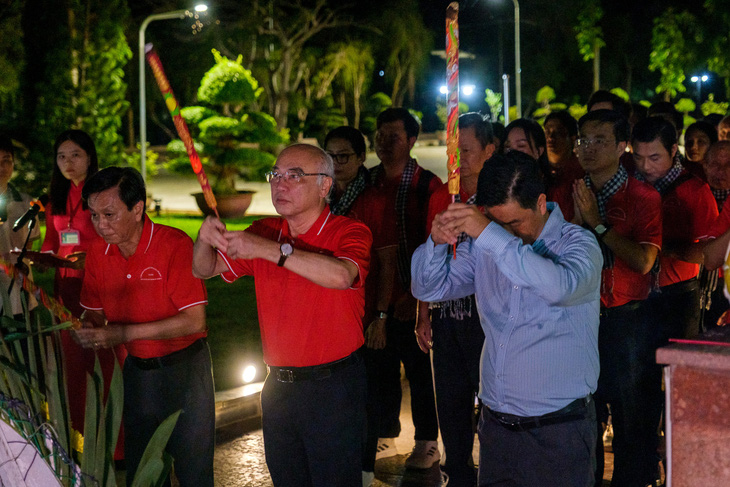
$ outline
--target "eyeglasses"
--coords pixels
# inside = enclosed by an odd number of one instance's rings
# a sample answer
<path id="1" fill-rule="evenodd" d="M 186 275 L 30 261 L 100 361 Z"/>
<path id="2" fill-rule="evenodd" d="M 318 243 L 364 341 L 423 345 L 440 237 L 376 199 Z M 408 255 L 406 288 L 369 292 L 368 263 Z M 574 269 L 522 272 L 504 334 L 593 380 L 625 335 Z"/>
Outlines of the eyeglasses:
<path id="1" fill-rule="evenodd" d="M 588 150 L 592 146 L 596 149 L 600 149 L 606 147 L 610 142 L 604 139 L 596 139 L 580 138 L 575 141 L 574 147 L 578 150 Z"/>
<path id="2" fill-rule="evenodd" d="M 266 180 L 270 183 L 279 183 L 283 181 L 294 183 L 299 183 L 302 177 L 309 176 L 323 176 L 332 177 L 325 173 L 305 173 L 297 171 L 288 170 L 282 173 L 277 171 L 271 171 L 265 174 Z"/>
<path id="3" fill-rule="evenodd" d="M 337 153 L 327 152 L 328 155 L 330 155 L 335 163 L 341 164 L 345 164 L 348 163 L 351 156 L 355 155 L 357 154 L 353 152 L 341 153 Z"/>

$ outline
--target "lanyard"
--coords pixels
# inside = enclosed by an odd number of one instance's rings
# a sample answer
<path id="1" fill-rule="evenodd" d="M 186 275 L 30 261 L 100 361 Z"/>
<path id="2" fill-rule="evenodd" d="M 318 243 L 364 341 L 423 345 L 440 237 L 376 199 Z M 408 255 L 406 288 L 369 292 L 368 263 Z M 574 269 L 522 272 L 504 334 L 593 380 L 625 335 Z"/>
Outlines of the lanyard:
<path id="1" fill-rule="evenodd" d="M 71 224 L 75 215 L 78 211 L 82 203 L 82 199 L 80 198 L 77 204 L 73 207 L 71 209 L 69 212 L 69 216 L 68 227 L 66 228 L 72 228 Z"/>

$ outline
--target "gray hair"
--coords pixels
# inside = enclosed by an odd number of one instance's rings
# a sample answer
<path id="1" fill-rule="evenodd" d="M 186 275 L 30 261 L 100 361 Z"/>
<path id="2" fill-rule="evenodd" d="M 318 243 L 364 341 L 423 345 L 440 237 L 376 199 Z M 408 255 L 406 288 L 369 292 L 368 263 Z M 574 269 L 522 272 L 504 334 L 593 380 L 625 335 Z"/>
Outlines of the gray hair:
<path id="1" fill-rule="evenodd" d="M 326 200 L 329 204 L 330 199 L 330 195 L 334 186 L 334 178 L 335 174 L 334 169 L 334 162 L 331 156 L 322 149 L 314 145 L 302 143 L 296 143 L 285 148 L 282 152 L 292 149 L 303 150 L 307 152 L 316 158 L 318 163 L 318 167 L 317 171 L 327 175 L 325 176 L 317 176 L 317 182 L 320 186 L 324 181 L 324 177 L 330 177 L 333 183 L 330 189 L 330 193 L 326 196 Z"/>

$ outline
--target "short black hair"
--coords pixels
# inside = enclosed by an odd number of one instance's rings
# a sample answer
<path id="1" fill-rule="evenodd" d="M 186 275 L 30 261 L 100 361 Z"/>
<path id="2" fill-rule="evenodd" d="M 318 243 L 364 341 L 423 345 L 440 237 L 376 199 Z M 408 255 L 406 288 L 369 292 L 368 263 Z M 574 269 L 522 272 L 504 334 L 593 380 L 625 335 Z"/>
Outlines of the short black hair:
<path id="1" fill-rule="evenodd" d="M 635 124 L 631 137 L 631 142 L 634 146 L 636 142 L 643 143 L 649 143 L 654 141 L 655 139 L 660 138 L 662 144 L 667 151 L 671 154 L 672 148 L 677 142 L 677 133 L 674 125 L 662 117 L 656 116 L 651 116 Z"/>
<path id="2" fill-rule="evenodd" d="M 328 142 L 333 139 L 339 139 L 348 141 L 356 154 L 359 155 L 366 153 L 366 146 L 365 139 L 361 131 L 351 126 L 340 126 L 327 133 L 324 140 L 324 146 L 326 147 Z"/>
<path id="3" fill-rule="evenodd" d="M 102 169 L 92 176 L 86 181 L 82 190 L 82 197 L 86 205 L 90 196 L 94 194 L 102 192 L 115 187 L 118 187 L 120 198 L 130 211 L 141 200 L 146 211 L 146 190 L 144 181 L 140 173 L 136 169 L 128 167 L 119 167 L 113 166 Z"/>
<path id="4" fill-rule="evenodd" d="M 478 139 L 483 149 L 488 145 L 493 143 L 494 135 L 492 125 L 487 116 L 481 114 L 476 112 L 469 112 L 459 116 L 459 129 L 473 128 L 477 139 Z"/>
<path id="5" fill-rule="evenodd" d="M 685 138 L 693 131 L 698 131 L 702 132 L 706 134 L 711 144 L 713 144 L 718 141 L 718 133 L 715 127 L 710 123 L 704 120 L 700 120 L 693 123 L 686 129 L 685 134 Z"/>
<path id="6" fill-rule="evenodd" d="M 653 104 L 647 109 L 647 117 L 660 117 L 664 118 L 672 124 L 677 132 L 680 134 L 684 127 L 684 118 L 682 113 L 678 112 L 675 106 L 671 102 L 661 101 Z"/>
<path id="7" fill-rule="evenodd" d="M 400 107 L 392 107 L 386 109 L 379 114 L 376 121 L 376 128 L 379 129 L 383 124 L 398 121 L 402 121 L 408 138 L 418 137 L 420 129 L 419 123 L 416 119 L 406 108 Z"/>
<path id="8" fill-rule="evenodd" d="M 9 153 L 14 160 L 14 146 L 11 138 L 3 134 L 0 134 L 0 151 L 4 151 Z"/>
<path id="9" fill-rule="evenodd" d="M 523 209 L 535 209 L 540 195 L 545 193 L 545 187 L 539 166 L 533 158 L 519 151 L 511 151 L 505 154 L 497 154 L 492 156 L 484 165 L 479 175 L 477 189 L 476 204 L 487 208 L 501 205 L 506 203 L 511 199 L 516 200 Z"/>
<path id="10" fill-rule="evenodd" d="M 544 121 L 544 126 L 551 120 L 557 120 L 567 131 L 569 136 L 573 137 L 578 135 L 578 124 L 576 120 L 568 111 L 564 110 L 552 112 L 547 115 Z"/>
<path id="11" fill-rule="evenodd" d="M 595 104 L 607 102 L 612 104 L 612 110 L 619 112 L 627 119 L 630 117 L 630 112 L 631 106 L 619 96 L 607 90 L 598 90 L 590 96 L 587 106 L 589 112 Z"/>
<path id="12" fill-rule="evenodd" d="M 704 116 L 702 120 L 707 122 L 711 124 L 717 131 L 717 128 L 719 124 L 722 120 L 724 118 L 722 114 L 714 113 L 712 113 L 705 116 Z"/>
<path id="13" fill-rule="evenodd" d="M 580 130 L 586 123 L 593 122 L 612 124 L 615 138 L 617 143 L 620 142 L 628 141 L 630 137 L 630 127 L 628 122 L 622 114 L 616 111 L 607 109 L 600 109 L 591 111 L 581 117 L 577 124 Z"/>

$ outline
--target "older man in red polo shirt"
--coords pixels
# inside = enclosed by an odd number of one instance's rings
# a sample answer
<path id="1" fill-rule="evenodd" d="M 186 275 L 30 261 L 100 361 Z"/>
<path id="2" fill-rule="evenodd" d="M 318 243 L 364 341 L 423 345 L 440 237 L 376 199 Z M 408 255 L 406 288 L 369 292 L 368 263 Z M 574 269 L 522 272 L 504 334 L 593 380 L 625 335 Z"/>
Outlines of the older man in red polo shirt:
<path id="1" fill-rule="evenodd" d="M 333 161 L 323 150 L 299 143 L 283 150 L 267 177 L 271 185 L 273 204 L 281 217 L 259 220 L 243 232 L 228 231 L 220 220 L 210 217 L 202 224 L 194 251 L 193 270 L 197 276 L 208 278 L 220 274 L 229 283 L 244 275 L 254 275 L 264 355 L 270 371 L 261 396 L 265 453 L 274 486 L 351 487 L 362 483 L 361 457 L 364 434 L 366 381 L 364 365 L 357 351 L 363 344 L 364 281 L 368 270 L 372 237 L 367 227 L 358 221 L 332 214 L 325 200 L 333 184 Z"/>
<path id="2" fill-rule="evenodd" d="M 147 444 L 161 422 L 172 413 L 183 409 L 166 448 L 175 461 L 174 470 L 181 487 L 213 486 L 213 465 L 215 418 L 213 383 L 209 350 L 206 341 L 205 305 L 208 300 L 203 282 L 192 275 L 192 240 L 180 230 L 152 223 L 145 215 L 146 190 L 141 175 L 135 169 L 111 167 L 98 172 L 85 183 L 82 196 L 88 205 L 95 230 L 103 239 L 90 247 L 86 259 L 86 269 L 80 303 L 86 310 L 82 316 L 85 327 L 75 332 L 78 342 L 86 348 L 108 348 L 123 343 L 129 353 L 124 365 L 124 405 L 125 451 L 128 485 L 132 482 Z"/>

